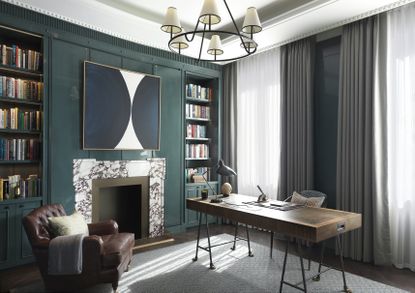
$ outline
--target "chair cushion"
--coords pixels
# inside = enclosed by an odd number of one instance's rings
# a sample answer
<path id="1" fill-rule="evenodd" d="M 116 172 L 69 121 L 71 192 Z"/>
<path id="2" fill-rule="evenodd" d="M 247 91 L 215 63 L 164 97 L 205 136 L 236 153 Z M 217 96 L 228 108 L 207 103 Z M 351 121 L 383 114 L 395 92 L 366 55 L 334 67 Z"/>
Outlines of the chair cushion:
<path id="1" fill-rule="evenodd" d="M 63 236 L 81 234 L 89 235 L 89 232 L 87 224 L 85 220 L 81 214 L 75 211 L 72 215 L 68 216 L 52 217 L 48 217 L 49 227 L 51 231 L 54 236 Z"/>
<path id="2" fill-rule="evenodd" d="M 117 267 L 121 263 L 123 259 L 134 246 L 134 233 L 117 233 L 119 234 L 114 234 L 101 236 L 103 243 L 103 248 L 102 263 L 103 267 Z"/>
<path id="3" fill-rule="evenodd" d="M 304 205 L 308 207 L 321 207 L 325 199 L 325 197 L 305 197 L 295 191 L 294 190 L 291 200 L 291 202 L 297 204 Z"/>

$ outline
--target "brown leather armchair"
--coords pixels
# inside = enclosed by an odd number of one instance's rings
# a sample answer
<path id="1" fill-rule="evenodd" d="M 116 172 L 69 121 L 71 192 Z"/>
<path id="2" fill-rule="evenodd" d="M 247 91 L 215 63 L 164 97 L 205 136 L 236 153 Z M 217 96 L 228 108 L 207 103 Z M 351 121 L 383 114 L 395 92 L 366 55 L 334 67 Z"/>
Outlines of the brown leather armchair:
<path id="1" fill-rule="evenodd" d="M 54 205 L 46 205 L 36 209 L 23 218 L 23 224 L 31 245 L 45 285 L 46 289 L 54 291 L 72 291 L 91 286 L 100 283 L 111 283 L 114 293 L 117 289 L 119 280 L 123 272 L 127 270 L 132 258 L 132 249 L 134 245 L 134 234 L 130 233 L 119 233 L 117 223 L 112 220 L 98 223 L 88 224 L 90 236 L 84 238 L 83 245 L 83 266 L 82 273 L 78 275 L 48 275 L 48 251 L 49 243 L 52 237 L 49 232 L 48 225 L 48 217 L 59 216 L 66 216 L 63 206 L 59 204 Z"/>

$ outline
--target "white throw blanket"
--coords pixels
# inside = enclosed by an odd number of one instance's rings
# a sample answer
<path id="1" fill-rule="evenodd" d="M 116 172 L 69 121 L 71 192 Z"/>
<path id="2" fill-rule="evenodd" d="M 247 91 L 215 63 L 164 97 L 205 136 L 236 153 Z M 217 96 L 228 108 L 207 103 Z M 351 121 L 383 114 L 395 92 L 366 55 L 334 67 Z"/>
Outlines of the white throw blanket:
<path id="1" fill-rule="evenodd" d="M 51 240 L 49 246 L 48 274 L 53 275 L 61 275 L 82 274 L 82 258 L 83 252 L 82 245 L 85 234 L 75 234 L 77 235 L 59 236 Z"/>

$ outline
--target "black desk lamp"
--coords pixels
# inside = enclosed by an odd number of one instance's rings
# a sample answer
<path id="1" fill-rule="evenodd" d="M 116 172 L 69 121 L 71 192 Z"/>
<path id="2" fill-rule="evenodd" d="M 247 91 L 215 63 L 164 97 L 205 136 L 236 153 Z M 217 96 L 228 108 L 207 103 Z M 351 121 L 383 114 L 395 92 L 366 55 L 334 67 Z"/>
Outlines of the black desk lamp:
<path id="1" fill-rule="evenodd" d="M 216 173 L 223 176 L 227 176 L 229 177 L 237 175 L 237 173 L 231 168 L 225 165 L 222 159 L 220 161 L 219 159 L 217 170 L 216 168 Z M 207 171 L 202 174 L 202 176 L 203 178 L 213 193 L 213 194 L 217 196 L 213 199 L 211 199 L 211 202 L 214 203 L 218 203 L 222 202 L 222 199 L 218 198 L 218 195 L 206 179 L 204 175 L 208 172 Z"/>

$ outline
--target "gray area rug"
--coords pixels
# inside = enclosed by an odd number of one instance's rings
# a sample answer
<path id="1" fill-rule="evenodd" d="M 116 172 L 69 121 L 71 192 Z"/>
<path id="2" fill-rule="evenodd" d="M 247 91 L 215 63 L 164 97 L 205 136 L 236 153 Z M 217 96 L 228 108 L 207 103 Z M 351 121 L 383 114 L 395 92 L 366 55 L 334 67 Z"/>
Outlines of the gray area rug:
<path id="1" fill-rule="evenodd" d="M 278 292 L 284 255 L 282 251 L 274 250 L 274 259 L 269 259 L 269 247 L 251 242 L 254 257 L 248 257 L 248 250 L 245 241 L 237 242 L 237 247 L 235 251 L 230 250 L 231 244 L 217 247 L 213 249 L 213 260 L 217 270 L 209 270 L 209 256 L 207 252 L 199 249 L 199 258 L 198 262 L 193 262 L 196 242 L 192 241 L 134 255 L 130 271 L 123 274 L 119 288 L 119 293 L 140 292 L 153 293 L 196 292 L 233 292 L 237 293 L 248 292 L 253 293 Z M 355 293 L 405 292 L 408 292 L 352 274 L 346 273 L 348 287 Z M 331 270 L 323 274 L 320 282 L 308 281 L 307 284 L 309 292 L 342 292 L 343 285 L 341 271 Z M 293 283 L 301 282 L 301 274 L 299 258 L 293 255 L 289 255 L 287 265 L 286 280 Z M 44 292 L 41 282 L 11 291 L 16 293 L 31 292 Z M 100 285 L 82 292 L 111 292 L 111 285 Z M 212 244 L 233 239 L 231 235 L 223 234 L 211 238 Z M 311 271 L 306 271 L 306 277 L 315 274 L 318 264 L 312 261 Z M 293 288 L 284 285 L 283 292 L 301 292 Z M 202 238 L 201 245 L 207 245 L 207 240 Z"/>

